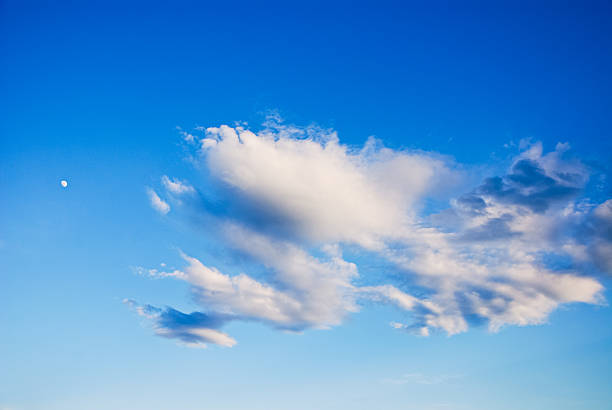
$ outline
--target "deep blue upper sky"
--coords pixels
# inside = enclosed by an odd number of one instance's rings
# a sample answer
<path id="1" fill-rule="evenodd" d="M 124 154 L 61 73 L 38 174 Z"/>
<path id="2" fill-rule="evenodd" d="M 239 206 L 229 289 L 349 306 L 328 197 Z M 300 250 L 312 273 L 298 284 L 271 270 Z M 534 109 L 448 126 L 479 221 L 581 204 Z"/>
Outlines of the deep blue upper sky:
<path id="1" fill-rule="evenodd" d="M 23 132 L 52 144 L 53 138 L 41 130 L 61 122 L 64 144 L 81 144 L 82 139 L 108 147 L 108 138 L 139 144 L 149 132 L 166 133 L 175 126 L 255 119 L 262 110 L 279 109 L 288 120 L 312 121 L 338 129 L 348 141 L 361 141 L 371 133 L 402 145 L 451 153 L 462 160 L 483 160 L 503 142 L 532 135 L 544 141 L 571 140 L 574 147 L 591 151 L 594 141 L 607 141 L 610 134 L 609 105 L 611 63 L 609 18 L 611 9 L 604 4 L 542 2 L 534 6 L 440 2 L 430 6 L 386 3 L 368 4 L 231 4 L 182 3 L 174 6 L 144 2 L 139 4 L 59 2 L 8 2 L 3 3 L 3 99 L 10 122 L 3 121 L 3 133 Z M 8 142 L 16 144 L 22 139 L 11 138 Z"/>
<path id="2" fill-rule="evenodd" d="M 305 330 L 304 335 L 287 334 L 253 322 L 231 324 L 228 332 L 240 342 L 233 348 L 188 349 L 154 336 L 121 301 L 126 298 L 189 312 L 199 309 L 181 283 L 143 278 L 133 273 L 133 266 L 182 265 L 176 249 L 223 264 L 228 257 L 214 235 L 201 234 L 209 228 L 192 221 L 161 216 L 149 207 L 146 187 L 158 188 L 162 174 L 190 181 L 195 187 L 200 170 L 188 163 L 177 126 L 185 130 L 245 122 L 257 129 L 269 112 L 278 112 L 287 123 L 336 129 L 343 144 L 360 146 L 373 135 L 395 150 L 429 150 L 453 158 L 468 175 L 466 185 L 476 189 L 482 178 L 507 171 L 520 140 L 542 141 L 546 153 L 562 142 L 596 174 L 581 196 L 597 205 L 612 197 L 609 181 L 612 158 L 612 8 L 608 2 L 325 2 L 176 2 L 0 1 L 0 370 L 0 410 L 108 408 L 151 409 L 344 408 L 431 409 L 608 409 L 612 398 L 607 388 L 612 357 L 612 314 L 608 306 L 570 305 L 552 313 L 547 324 L 488 332 L 484 326 L 450 338 L 438 333 L 426 339 L 389 329 L 388 322 L 403 317 L 389 305 L 365 309 L 329 331 Z M 250 264 L 240 259 L 228 272 L 243 272 Z M 597 278 L 607 289 L 611 277 L 597 274 Z M 69 179 L 69 190 L 59 188 L 62 178 Z M 252 275 L 262 278 L 261 267 L 253 267 Z M 362 275 L 369 264 L 359 264 Z"/>

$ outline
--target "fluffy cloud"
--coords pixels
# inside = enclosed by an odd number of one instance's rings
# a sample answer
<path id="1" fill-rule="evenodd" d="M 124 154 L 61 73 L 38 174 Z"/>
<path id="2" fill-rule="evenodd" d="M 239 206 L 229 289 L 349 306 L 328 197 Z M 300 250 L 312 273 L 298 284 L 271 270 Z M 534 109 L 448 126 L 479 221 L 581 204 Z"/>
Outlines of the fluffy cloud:
<path id="1" fill-rule="evenodd" d="M 380 247 L 384 238 L 399 236 L 414 216 L 414 203 L 438 181 L 450 173 L 443 161 L 430 155 L 394 151 L 376 147 L 376 141 L 370 140 L 360 151 L 353 151 L 340 143 L 335 132 L 312 129 L 302 132 L 298 129 L 267 129 L 258 134 L 240 127 L 221 126 L 207 129 L 202 144 L 203 153 L 207 167 L 213 177 L 229 186 L 248 211 L 242 214 L 255 214 L 259 225 L 265 228 L 274 227 L 306 239 L 318 242 L 351 242 L 370 248 Z"/>
<path id="2" fill-rule="evenodd" d="M 314 127 L 298 128 L 273 121 L 257 133 L 242 127 L 219 126 L 205 129 L 204 136 L 188 140 L 199 148 L 196 158 L 205 171 L 208 192 L 217 202 L 216 208 L 207 206 L 213 201 L 198 203 L 197 210 L 216 222 L 209 227 L 226 247 L 249 258 L 253 267 L 264 268 L 267 274 L 257 279 L 247 274 L 229 275 L 184 254 L 185 268 L 169 272 L 145 271 L 149 276 L 174 278 L 188 282 L 197 303 L 210 315 L 230 320 L 257 321 L 282 329 L 326 328 L 340 324 L 349 313 L 356 312 L 364 303 L 387 303 L 409 313 L 407 323 L 393 322 L 392 327 L 425 336 L 437 329 L 455 335 L 476 324 L 486 324 L 492 332 L 506 325 L 531 325 L 545 322 L 551 312 L 564 303 L 602 303 L 602 284 L 588 272 L 612 271 L 612 199 L 597 206 L 580 197 L 590 172 L 579 160 L 567 159 L 568 144 L 558 144 L 553 152 L 545 153 L 541 144 L 529 144 L 516 156 L 505 174 L 487 178 L 471 191 L 450 200 L 448 209 L 434 214 L 423 213 L 423 203 L 442 186 L 459 180 L 451 163 L 442 156 L 421 152 L 393 151 L 372 138 L 359 150 L 341 144 L 335 132 Z M 189 343 L 188 339 L 230 345 L 220 336 L 213 340 L 219 326 L 197 325 L 198 333 L 189 327 L 171 326 L 159 318 L 173 316 L 160 309 L 154 319 L 159 334 Z M 365 251 L 392 264 L 401 280 L 394 284 L 372 270 L 358 273 L 359 258 L 349 263 L 341 254 L 346 246 Z M 163 176 L 162 183 L 172 195 L 196 192 L 191 185 Z"/>

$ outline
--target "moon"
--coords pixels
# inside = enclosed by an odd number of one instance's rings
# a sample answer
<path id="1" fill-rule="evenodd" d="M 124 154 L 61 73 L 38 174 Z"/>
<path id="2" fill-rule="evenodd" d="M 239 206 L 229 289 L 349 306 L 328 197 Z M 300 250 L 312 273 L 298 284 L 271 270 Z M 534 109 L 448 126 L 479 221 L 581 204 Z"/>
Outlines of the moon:
<path id="1" fill-rule="evenodd" d="M 61 180 L 60 183 L 63 188 L 66 188 L 68 186 L 68 182 L 65 180 Z"/>

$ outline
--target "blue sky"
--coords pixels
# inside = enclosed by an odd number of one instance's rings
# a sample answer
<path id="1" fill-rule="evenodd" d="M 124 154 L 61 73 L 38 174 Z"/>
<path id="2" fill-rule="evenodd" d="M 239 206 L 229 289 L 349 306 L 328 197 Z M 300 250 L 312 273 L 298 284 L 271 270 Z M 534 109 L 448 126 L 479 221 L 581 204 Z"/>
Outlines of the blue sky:
<path id="1" fill-rule="evenodd" d="M 0 7 L 0 301 L 0 410 L 59 409 L 339 409 L 610 409 L 609 377 L 612 366 L 612 311 L 609 307 L 612 268 L 611 135 L 612 10 L 604 2 L 530 4 L 469 2 L 403 3 L 252 3 L 60 2 L 3 1 Z"/>

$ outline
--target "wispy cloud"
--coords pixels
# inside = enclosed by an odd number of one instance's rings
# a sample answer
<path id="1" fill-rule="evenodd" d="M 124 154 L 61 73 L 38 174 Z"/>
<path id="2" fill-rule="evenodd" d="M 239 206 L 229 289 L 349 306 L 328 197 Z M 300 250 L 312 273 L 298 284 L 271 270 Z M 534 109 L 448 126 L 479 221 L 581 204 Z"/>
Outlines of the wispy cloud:
<path id="1" fill-rule="evenodd" d="M 231 347 L 235 345 L 236 341 L 226 334 L 217 329 L 230 319 L 226 315 L 216 314 L 207 314 L 199 312 L 195 312 L 188 314 L 179 311 L 172 308 L 161 309 L 150 305 L 141 305 L 134 301 L 126 298 L 124 302 L 134 309 L 139 315 L 153 321 L 155 333 L 160 336 L 168 338 L 177 339 L 185 345 L 192 347 L 205 347 L 210 343 L 226 347 Z"/>
<path id="2" fill-rule="evenodd" d="M 167 202 L 163 201 L 155 191 L 151 188 L 147 188 L 147 193 L 149 197 L 150 203 L 153 208 L 160 213 L 166 215 L 170 210 L 170 206 Z"/>
<path id="3" fill-rule="evenodd" d="M 176 179 L 169 178 L 169 177 L 165 175 L 160 179 L 163 185 L 167 191 L 175 195 L 191 194 L 195 192 L 195 189 L 189 184 L 183 181 Z"/>

